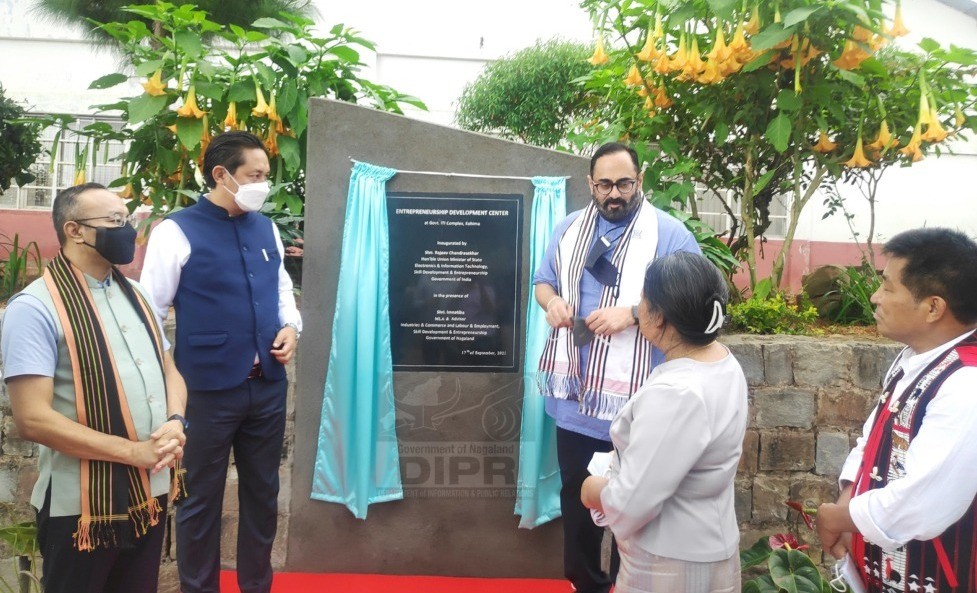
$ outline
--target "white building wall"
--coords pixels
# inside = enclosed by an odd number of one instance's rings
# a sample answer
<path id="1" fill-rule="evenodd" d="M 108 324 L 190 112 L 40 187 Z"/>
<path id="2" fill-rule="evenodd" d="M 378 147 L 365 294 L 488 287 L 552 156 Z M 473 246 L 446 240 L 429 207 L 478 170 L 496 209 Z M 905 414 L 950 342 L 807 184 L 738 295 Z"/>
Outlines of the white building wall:
<path id="1" fill-rule="evenodd" d="M 316 0 L 320 20 L 327 28 L 341 21 L 377 44 L 377 55 L 364 54 L 365 76 L 422 99 L 430 111 L 407 110 L 409 116 L 451 126 L 456 102 L 464 86 L 476 77 L 485 63 L 552 36 L 588 42 L 592 37 L 591 22 L 576 0 L 497 0 L 493 2 L 470 2 L 454 0 L 417 0 L 412 2 Z M 137 82 L 102 91 L 87 90 L 89 82 L 100 76 L 117 70 L 118 60 L 109 50 L 93 50 L 77 30 L 56 26 L 42 20 L 31 8 L 33 0 L 0 0 L 0 82 L 11 97 L 28 102 L 33 111 L 89 113 L 89 106 L 140 92 Z M 929 157 L 912 167 L 889 169 L 879 188 L 877 237 L 883 240 L 899 231 L 924 224 L 954 226 L 977 235 L 977 140 L 955 145 L 956 156 Z M 903 47 L 913 47 L 925 36 L 943 42 L 977 49 L 977 20 L 934 0 L 903 0 L 904 18 L 912 34 L 898 41 Z M 814 198 L 800 221 L 797 240 L 850 241 L 848 226 L 840 215 L 823 220 L 822 197 Z M 869 209 L 855 188 L 841 188 L 857 226 L 867 230 Z"/>

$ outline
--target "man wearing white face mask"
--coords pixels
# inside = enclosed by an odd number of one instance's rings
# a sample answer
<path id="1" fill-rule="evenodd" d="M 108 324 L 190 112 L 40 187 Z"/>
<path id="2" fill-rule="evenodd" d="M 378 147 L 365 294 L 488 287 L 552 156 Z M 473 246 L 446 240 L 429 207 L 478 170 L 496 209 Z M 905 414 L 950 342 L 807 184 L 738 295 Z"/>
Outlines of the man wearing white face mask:
<path id="1" fill-rule="evenodd" d="M 295 305 L 292 283 L 282 264 L 284 249 L 275 224 L 258 212 L 269 194 L 269 160 L 260 140 L 248 132 L 229 132 L 214 137 L 204 155 L 203 175 L 210 189 L 195 205 L 171 214 L 152 231 L 141 279 L 153 299 L 157 315 L 163 319 L 174 305 L 177 317 L 175 360 L 189 387 L 186 433 L 194 452 L 184 457 L 189 496 L 177 509 L 177 554 L 182 593 L 218 593 L 219 587 L 221 513 L 229 453 L 233 447 L 239 482 L 240 517 L 237 546 L 238 583 L 242 593 L 269 593 L 272 580 L 270 556 L 277 526 L 278 471 L 283 443 L 287 384 L 284 365 L 293 357 L 302 322 Z"/>

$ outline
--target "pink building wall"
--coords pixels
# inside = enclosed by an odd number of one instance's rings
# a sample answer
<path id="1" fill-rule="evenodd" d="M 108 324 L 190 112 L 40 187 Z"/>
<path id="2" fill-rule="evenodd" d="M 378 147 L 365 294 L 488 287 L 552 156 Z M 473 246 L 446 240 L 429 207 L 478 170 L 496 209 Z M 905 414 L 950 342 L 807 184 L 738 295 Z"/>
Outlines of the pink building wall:
<path id="1" fill-rule="evenodd" d="M 857 265 L 861 263 L 862 253 L 854 243 L 796 240 L 792 243 L 784 275 L 784 287 L 793 293 L 800 290 L 802 277 L 818 267 L 825 265 Z M 59 247 L 49 211 L 35 210 L 0 210 L 0 232 L 12 238 L 15 233 L 19 234 L 21 242 L 33 240 L 38 243 L 43 259 L 48 260 L 57 254 Z M 773 261 L 783 244 L 782 240 L 767 240 L 763 247 L 763 254 L 767 257 L 758 260 L 758 278 L 768 277 L 772 268 Z M 145 243 L 141 232 L 134 261 L 121 269 L 129 277 L 139 279 L 145 252 Z M 742 288 L 748 285 L 748 274 L 742 269 L 734 278 L 735 285 Z M 876 265 L 881 269 L 886 261 L 880 254 L 881 246 L 876 246 Z"/>

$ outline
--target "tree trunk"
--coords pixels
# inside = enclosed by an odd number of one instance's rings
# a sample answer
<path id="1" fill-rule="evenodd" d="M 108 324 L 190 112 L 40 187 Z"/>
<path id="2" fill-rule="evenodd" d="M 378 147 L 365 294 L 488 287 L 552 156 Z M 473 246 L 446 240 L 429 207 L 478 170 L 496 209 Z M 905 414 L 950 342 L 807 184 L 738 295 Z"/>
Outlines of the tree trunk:
<path id="1" fill-rule="evenodd" d="M 777 255 L 774 261 L 771 274 L 771 283 L 774 288 L 780 288 L 787 257 L 791 247 L 801 212 L 820 185 L 824 175 L 827 171 L 827 167 L 819 164 L 806 191 L 802 192 L 800 184 L 801 174 L 800 165 L 796 166 L 794 172 L 795 180 L 794 199 L 791 204 L 789 225 L 785 233 L 783 246 Z"/>

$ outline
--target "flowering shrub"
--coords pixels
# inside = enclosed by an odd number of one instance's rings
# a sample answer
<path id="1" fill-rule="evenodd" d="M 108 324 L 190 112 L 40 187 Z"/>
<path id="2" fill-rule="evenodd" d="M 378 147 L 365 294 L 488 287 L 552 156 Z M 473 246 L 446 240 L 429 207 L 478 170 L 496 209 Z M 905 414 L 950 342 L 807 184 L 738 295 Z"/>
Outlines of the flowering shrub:
<path id="1" fill-rule="evenodd" d="M 720 199 L 734 226 L 726 241 L 749 268 L 751 286 L 756 285 L 756 239 L 770 226 L 769 204 L 780 196 L 787 199 L 788 218 L 784 244 L 773 263 L 772 282 L 778 287 L 801 211 L 822 184 L 840 179 L 845 171 L 860 171 L 894 163 L 909 165 L 940 148 L 949 137 L 977 127 L 974 106 L 977 90 L 969 79 L 977 62 L 975 51 L 954 47 L 945 49 L 929 38 L 919 44 L 920 53 L 897 51 L 886 45 L 908 31 L 898 1 L 886 0 L 769 0 L 648 0 L 638 3 L 603 0 L 583 0 L 595 23 L 597 40 L 586 85 L 593 95 L 602 97 L 599 119 L 574 139 L 582 146 L 622 138 L 638 146 L 651 168 L 644 181 L 661 199 L 683 203 L 695 215 L 694 191 L 698 186 Z M 890 22 L 882 8 L 894 16 Z"/>
<path id="2" fill-rule="evenodd" d="M 152 29 L 140 20 L 99 24 L 100 28 L 117 41 L 129 65 L 125 72 L 111 73 L 92 82 L 91 88 L 110 88 L 137 76 L 142 82 L 143 94 L 96 107 L 99 113 L 121 115 L 126 124 L 118 131 L 105 122 L 91 123 L 80 132 L 91 140 L 93 161 L 99 155 L 98 144 L 110 139 L 126 142 L 127 150 L 121 155 L 123 174 L 112 185 L 121 189 L 123 196 L 150 205 L 155 213 L 168 211 L 193 201 L 204 187 L 200 169 L 203 153 L 214 134 L 230 129 L 250 131 L 263 139 L 270 156 L 272 190 L 266 210 L 288 232 L 304 213 L 308 101 L 311 97 L 329 97 L 345 101 L 366 103 L 378 108 L 400 113 L 402 103 L 425 107 L 419 100 L 359 77 L 360 51 L 374 51 L 374 45 L 340 24 L 322 35 L 313 30 L 314 22 L 306 17 L 282 12 L 279 18 L 261 18 L 247 27 L 217 24 L 190 4 L 177 7 L 164 1 L 147 5 L 131 6 L 126 10 L 154 22 Z M 64 125 L 72 119 L 62 115 L 54 120 Z M 79 179 L 84 179 L 84 158 Z"/>

